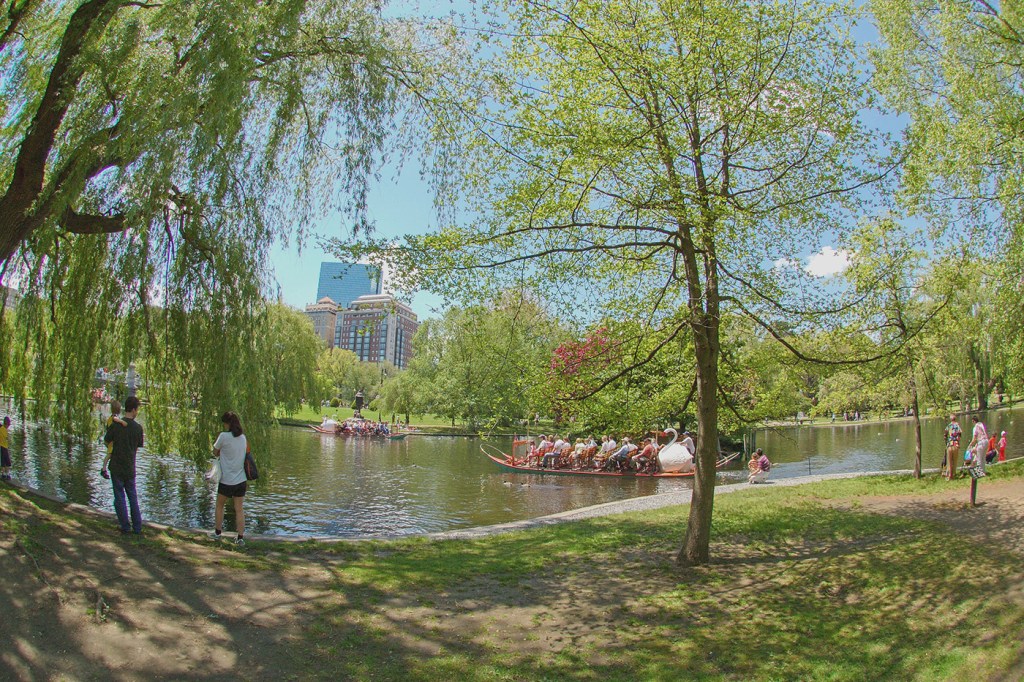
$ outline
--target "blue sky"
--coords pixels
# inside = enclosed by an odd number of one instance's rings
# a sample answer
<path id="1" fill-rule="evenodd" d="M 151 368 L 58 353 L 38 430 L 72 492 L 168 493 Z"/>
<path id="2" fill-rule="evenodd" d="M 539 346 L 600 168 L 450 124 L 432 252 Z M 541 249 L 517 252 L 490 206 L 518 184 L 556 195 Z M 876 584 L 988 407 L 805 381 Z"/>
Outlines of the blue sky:
<path id="1" fill-rule="evenodd" d="M 410 233 L 425 233 L 437 227 L 436 214 L 430 189 L 420 177 L 418 165 L 410 158 L 398 178 L 392 178 L 393 170 L 384 172 L 381 180 L 373 188 L 368 204 L 368 216 L 376 225 L 376 232 L 379 236 L 394 237 Z M 339 260 L 319 247 L 319 239 L 348 236 L 350 228 L 340 214 L 327 218 L 310 229 L 307 243 L 300 253 L 293 242 L 287 249 L 278 245 L 271 251 L 271 262 L 275 271 L 276 286 L 270 286 L 273 292 L 279 287 L 285 304 L 301 309 L 315 301 L 321 262 Z M 435 295 L 417 294 L 410 303 L 420 319 L 440 316 L 434 312 L 443 302 Z"/>
<path id="2" fill-rule="evenodd" d="M 410 233 L 424 233 L 437 228 L 437 217 L 430 188 L 420 177 L 420 169 L 415 158 L 409 157 L 400 173 L 392 167 L 384 169 L 381 180 L 375 185 L 369 198 L 368 217 L 375 224 L 378 236 L 395 237 Z M 306 245 L 300 253 L 294 244 L 287 248 L 278 245 L 272 250 L 271 258 L 276 280 L 269 288 L 273 291 L 279 290 L 285 303 L 300 309 L 315 302 L 320 263 L 327 260 L 338 260 L 319 247 L 319 239 L 346 236 L 349 228 L 340 215 L 334 215 L 311 227 Z M 418 2 L 393 2 L 385 13 L 394 16 L 415 14 L 434 17 L 472 10 L 472 0 L 422 0 Z M 825 277 L 841 272 L 847 266 L 849 254 L 826 245 L 819 252 L 806 254 L 799 264 L 812 274 Z M 417 294 L 410 303 L 420 319 L 438 316 L 444 301 L 432 294 Z M 877 34 L 869 21 L 858 25 L 858 40 L 869 43 L 877 39 Z M 898 129 L 903 122 L 897 120 L 875 122 L 885 128 Z"/>
<path id="3" fill-rule="evenodd" d="M 377 236 L 396 237 L 411 233 L 425 233 L 437 227 L 437 218 L 431 191 L 420 175 L 420 166 L 411 154 L 400 173 L 392 167 L 384 168 L 380 182 L 376 183 L 369 198 L 368 217 L 376 225 Z M 338 260 L 319 247 L 318 238 L 326 238 L 348 236 L 348 228 L 341 214 L 327 218 L 309 229 L 309 238 L 301 253 L 294 244 L 287 248 L 278 245 L 272 250 L 271 261 L 275 271 L 275 282 L 269 287 L 274 292 L 279 287 L 285 303 L 300 309 L 315 301 L 320 266 L 321 262 Z M 406 16 L 439 17 L 472 10 L 474 3 L 470 0 L 394 1 L 385 7 L 385 16 Z M 438 309 L 444 304 L 439 297 L 429 294 L 417 294 L 410 303 L 420 319 L 439 316 Z"/>

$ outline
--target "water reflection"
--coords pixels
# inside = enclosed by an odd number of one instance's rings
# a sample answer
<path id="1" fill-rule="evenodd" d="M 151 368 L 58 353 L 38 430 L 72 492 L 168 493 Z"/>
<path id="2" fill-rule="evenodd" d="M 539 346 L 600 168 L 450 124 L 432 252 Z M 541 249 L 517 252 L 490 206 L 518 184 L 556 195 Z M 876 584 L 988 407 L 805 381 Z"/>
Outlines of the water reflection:
<path id="1" fill-rule="evenodd" d="M 780 464 L 773 469 L 773 475 L 783 477 L 878 470 L 912 469 L 914 462 L 915 436 L 911 419 L 883 422 L 840 422 L 827 426 L 760 429 L 755 434 L 756 447 L 762 447 L 773 462 Z M 1007 458 L 1024 455 L 1024 419 L 1019 426 L 1014 422 L 1019 410 L 1003 408 L 980 414 L 991 435 L 1006 431 L 1008 441 Z M 939 467 L 944 455 L 943 431 L 947 422 L 946 417 L 924 417 L 922 421 L 922 465 L 925 469 Z M 961 417 L 960 423 L 967 437 L 962 444 L 962 450 L 970 439 L 971 426 L 970 417 Z"/>
<path id="2" fill-rule="evenodd" d="M 392 536 L 445 530 L 521 520 L 621 499 L 677 490 L 691 485 L 687 480 L 573 478 L 503 473 L 480 453 L 478 439 L 414 436 L 398 441 L 339 438 L 303 429 L 283 427 L 273 430 L 265 448 L 261 479 L 251 488 L 245 504 L 249 533 L 308 536 Z M 913 460 L 913 434 L 911 421 L 842 424 L 826 427 L 797 427 L 758 431 L 756 445 L 765 448 L 776 467 L 772 476 L 784 477 L 814 474 L 910 468 Z M 15 423 L 10 438 L 15 478 L 68 500 L 112 510 L 111 484 L 98 476 L 105 450 L 96 442 L 68 446 L 52 441 L 45 426 Z M 215 491 L 195 466 L 177 457 L 141 451 L 138 460 L 140 501 L 145 519 L 186 527 L 213 528 Z M 1011 410 L 997 410 L 986 416 L 994 429 L 1008 431 L 1010 457 L 1024 452 L 1024 419 L 1018 431 Z M 924 421 L 924 466 L 938 466 L 942 453 L 942 418 Z M 229 506 L 224 528 L 235 527 Z M 741 479 L 743 473 L 733 473 L 731 480 Z"/>

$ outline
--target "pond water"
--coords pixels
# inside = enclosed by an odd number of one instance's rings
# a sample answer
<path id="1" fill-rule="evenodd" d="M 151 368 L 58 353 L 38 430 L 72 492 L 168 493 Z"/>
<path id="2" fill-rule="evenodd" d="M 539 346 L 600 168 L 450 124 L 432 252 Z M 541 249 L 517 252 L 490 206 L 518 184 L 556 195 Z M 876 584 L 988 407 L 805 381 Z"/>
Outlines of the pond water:
<path id="1" fill-rule="evenodd" d="M 881 422 L 877 421 L 839 422 L 826 426 L 797 426 L 756 430 L 754 437 L 754 447 L 761 447 L 777 465 L 773 470 L 773 476 L 783 477 L 882 470 L 913 469 L 915 438 L 912 418 Z M 1007 458 L 1024 455 L 1024 410 L 1001 408 L 978 414 L 990 433 L 1007 432 Z M 924 417 L 922 421 L 922 468 L 938 468 L 942 461 L 945 447 L 943 431 L 948 422 L 945 417 Z M 962 443 L 961 451 L 965 449 L 971 437 L 972 423 L 969 416 L 961 416 L 958 420 L 966 436 Z"/>
<path id="2" fill-rule="evenodd" d="M 463 528 L 520 520 L 617 500 L 689 488 L 690 480 L 620 479 L 506 474 L 480 453 L 481 439 L 413 435 L 398 441 L 339 437 L 319 434 L 307 429 L 282 427 L 273 429 L 261 457 L 261 479 L 251 487 L 245 503 L 248 533 L 288 536 L 396 536 Z M 776 464 L 773 477 L 910 468 L 913 462 L 913 436 L 911 420 L 881 423 L 867 422 L 820 427 L 791 427 L 756 431 L 755 440 Z M 111 485 L 98 475 L 104 452 L 98 442 L 68 447 L 56 444 L 45 425 L 14 423 L 11 434 L 11 448 L 16 480 L 71 501 L 112 511 Z M 138 457 L 138 489 L 144 518 L 181 527 L 213 528 L 215 490 L 192 464 L 178 458 L 141 450 Z M 1013 421 L 1015 411 L 997 410 L 985 416 L 994 429 L 1008 431 L 1008 456 L 1024 455 L 1024 420 Z M 937 467 L 941 459 L 943 419 L 933 418 L 924 422 L 924 467 Z M 743 471 L 722 473 L 721 481 L 743 480 Z M 235 525 L 229 511 L 225 526 L 229 531 Z M 510 440 L 491 441 L 507 450 Z"/>
<path id="3" fill-rule="evenodd" d="M 251 485 L 245 501 L 247 533 L 293 536 L 396 536 L 455 529 L 520 520 L 611 501 L 688 487 L 689 481 L 646 479 L 598 480 L 588 478 L 506 474 L 480 453 L 481 439 L 415 435 L 396 441 L 320 435 L 307 428 L 283 427 L 272 429 L 261 463 L 260 479 Z M 15 479 L 68 500 L 107 510 L 113 509 L 111 485 L 98 474 L 105 453 L 97 442 L 68 447 L 53 442 L 46 426 L 14 424 L 10 438 Z M 144 519 L 184 527 L 213 528 L 215 491 L 193 464 L 142 449 L 137 456 L 137 485 Z M 511 439 L 489 441 L 507 450 Z M 224 528 L 234 529 L 230 511 Z"/>

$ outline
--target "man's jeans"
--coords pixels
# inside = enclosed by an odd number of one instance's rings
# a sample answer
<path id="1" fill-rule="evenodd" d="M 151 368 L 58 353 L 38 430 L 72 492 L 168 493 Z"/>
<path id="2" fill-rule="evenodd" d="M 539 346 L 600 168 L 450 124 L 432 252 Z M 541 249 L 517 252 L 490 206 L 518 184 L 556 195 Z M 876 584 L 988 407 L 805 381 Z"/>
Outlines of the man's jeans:
<path id="1" fill-rule="evenodd" d="M 111 480 L 113 489 L 115 513 L 122 533 L 128 533 L 130 529 L 135 533 L 141 533 L 141 514 L 138 502 L 135 477 L 128 479 L 122 480 L 112 475 Z M 129 528 L 128 512 L 125 500 L 126 495 L 130 509 L 131 521 L 131 528 Z"/>

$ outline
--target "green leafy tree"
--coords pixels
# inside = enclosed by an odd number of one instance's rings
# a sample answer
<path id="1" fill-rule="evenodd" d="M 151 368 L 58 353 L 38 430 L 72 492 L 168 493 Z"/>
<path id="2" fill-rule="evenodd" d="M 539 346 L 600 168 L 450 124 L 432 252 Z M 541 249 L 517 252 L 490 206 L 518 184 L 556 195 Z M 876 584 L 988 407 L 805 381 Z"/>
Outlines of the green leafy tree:
<path id="1" fill-rule="evenodd" d="M 414 341 L 415 354 L 407 372 L 417 388 L 418 402 L 421 409 L 455 421 L 463 420 L 472 428 L 489 428 L 499 424 L 506 425 L 529 415 L 549 403 L 543 393 L 544 375 L 559 328 L 543 311 L 528 299 L 507 293 L 498 296 L 493 304 L 449 308 L 440 320 L 427 320 L 420 328 Z"/>
<path id="2" fill-rule="evenodd" d="M 398 414 L 404 415 L 406 424 L 410 422 L 411 413 L 418 409 L 417 398 L 419 391 L 414 375 L 407 371 L 397 371 L 389 375 L 381 385 L 375 408 L 387 413 L 391 413 L 393 417 Z"/>
<path id="3" fill-rule="evenodd" d="M 318 359 L 323 349 L 322 339 L 317 335 L 309 318 L 301 312 L 281 304 L 270 304 L 267 334 L 263 337 L 259 353 L 265 357 L 274 359 L 267 366 L 273 381 L 271 388 L 272 399 L 280 408 L 289 413 L 297 411 L 305 401 L 318 405 L 323 396 L 316 373 Z"/>
<path id="4" fill-rule="evenodd" d="M 1006 343 L 996 343 L 991 334 L 976 334 L 962 323 L 958 330 L 967 346 L 974 373 L 973 398 L 983 410 L 993 387 L 1006 381 L 1005 366 L 1015 378 L 1021 377 L 1012 353 L 1017 346 L 1020 327 L 1018 283 L 1024 271 L 1021 259 L 1024 218 L 1024 167 L 1019 149 L 1024 133 L 1024 107 L 1020 95 L 1024 82 L 1024 16 L 1018 3 L 997 3 L 980 0 L 874 0 L 871 4 L 883 41 L 873 57 L 877 66 L 876 85 L 892 108 L 910 120 L 906 133 L 906 161 L 900 198 L 911 211 L 927 216 L 939 237 L 963 242 L 959 247 L 985 274 L 976 280 L 988 291 L 972 308 L 978 330 L 1006 330 Z M 996 353 L 1006 360 L 993 364 Z M 1001 305 L 992 311 L 993 301 Z"/>
<path id="5" fill-rule="evenodd" d="M 275 390 L 254 390 L 248 377 L 267 373 L 262 339 L 276 336 L 266 309 L 267 255 L 274 240 L 304 240 L 303 227 L 329 208 L 342 210 L 357 229 L 365 228 L 365 198 L 383 153 L 403 149 L 419 79 L 428 77 L 413 48 L 414 33 L 404 23 L 382 19 L 378 3 L 370 1 L 292 0 L 270 3 L 236 1 L 206 4 L 177 0 L 153 3 L 124 0 L 21 0 L 7 4 L 0 22 L 0 75 L 4 121 L 0 138 L 0 282 L 23 289 L 16 334 L 4 340 L 19 348 L 29 367 L 1 370 L 0 381 L 19 395 L 34 395 L 37 417 L 51 416 L 56 427 L 81 433 L 90 422 L 87 386 L 96 367 L 138 361 L 154 403 L 146 413 L 155 424 L 154 410 L 170 405 L 195 408 L 201 416 L 188 450 L 202 449 L 200 433 L 213 432 L 224 404 L 234 405 L 248 424 L 264 422 L 272 413 Z"/>
<path id="6" fill-rule="evenodd" d="M 879 361 L 881 370 L 879 379 L 873 383 L 875 390 L 875 407 L 879 409 L 898 401 L 912 409 L 915 434 L 915 455 L 914 476 L 920 478 L 922 468 L 920 377 L 922 373 L 923 349 L 922 335 L 951 300 L 951 292 L 933 287 L 926 296 L 923 273 L 924 252 L 920 237 L 900 228 L 890 218 L 864 224 L 853 237 L 854 254 L 851 265 L 844 273 L 858 291 L 866 294 L 859 310 L 875 328 L 874 337 L 896 351 Z"/>
<path id="7" fill-rule="evenodd" d="M 689 565 L 708 562 L 718 441 L 723 308 L 750 315 L 770 328 L 769 308 L 799 319 L 808 306 L 784 299 L 788 284 L 773 263 L 814 247 L 828 230 L 843 233 L 856 189 L 874 179 L 863 163 L 874 142 L 858 115 L 866 102 L 859 62 L 848 32 L 855 12 L 842 3 L 752 3 L 724 0 L 709 2 L 551 2 L 496 2 L 508 30 L 486 36 L 491 59 L 459 82 L 459 98 L 480 104 L 466 118 L 446 121 L 469 146 L 465 182 L 453 191 L 480 201 L 467 224 L 396 245 L 369 240 L 353 253 L 371 251 L 391 261 L 415 283 L 454 296 L 479 297 L 515 282 L 541 293 L 547 303 L 582 329 L 599 319 L 639 320 L 645 352 L 619 371 L 622 376 L 649 363 L 684 337 L 692 344 L 695 369 L 694 404 L 699 433 L 694 497 L 678 561 Z M 690 392 L 682 389 L 674 396 L 680 409 Z"/>

